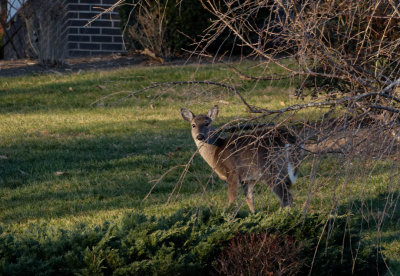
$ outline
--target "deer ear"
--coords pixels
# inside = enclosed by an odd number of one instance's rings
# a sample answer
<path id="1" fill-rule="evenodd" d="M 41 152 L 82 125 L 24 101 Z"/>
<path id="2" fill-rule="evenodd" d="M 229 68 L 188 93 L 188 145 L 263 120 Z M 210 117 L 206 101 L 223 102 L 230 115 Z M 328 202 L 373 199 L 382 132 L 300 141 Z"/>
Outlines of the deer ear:
<path id="1" fill-rule="evenodd" d="M 194 114 L 189 110 L 185 108 L 182 108 L 181 110 L 181 114 L 184 120 L 189 121 L 187 122 L 191 122 L 194 117 Z"/>
<path id="2" fill-rule="evenodd" d="M 218 114 L 218 107 L 216 104 L 215 106 L 211 108 L 208 112 L 208 117 L 209 117 L 213 120 L 215 120 L 217 118 Z"/>

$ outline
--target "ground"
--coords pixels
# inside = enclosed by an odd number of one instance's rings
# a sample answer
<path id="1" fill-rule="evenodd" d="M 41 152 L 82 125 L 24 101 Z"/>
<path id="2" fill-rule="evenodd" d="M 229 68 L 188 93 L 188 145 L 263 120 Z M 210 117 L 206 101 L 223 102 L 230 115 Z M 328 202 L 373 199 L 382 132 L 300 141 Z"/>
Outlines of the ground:
<path id="1" fill-rule="evenodd" d="M 93 57 L 73 58 L 67 59 L 64 66 L 56 67 L 46 67 L 39 65 L 36 59 L 5 60 L 0 60 L 0 77 L 12 77 L 32 74 L 36 74 L 57 73 L 55 74 L 78 72 L 81 70 L 104 69 L 119 68 L 134 65 L 146 65 L 158 63 L 144 56 L 138 55 L 126 55 L 116 54 L 114 55 L 109 55 Z M 182 59 L 174 61 L 167 63 L 170 64 L 183 63 Z"/>

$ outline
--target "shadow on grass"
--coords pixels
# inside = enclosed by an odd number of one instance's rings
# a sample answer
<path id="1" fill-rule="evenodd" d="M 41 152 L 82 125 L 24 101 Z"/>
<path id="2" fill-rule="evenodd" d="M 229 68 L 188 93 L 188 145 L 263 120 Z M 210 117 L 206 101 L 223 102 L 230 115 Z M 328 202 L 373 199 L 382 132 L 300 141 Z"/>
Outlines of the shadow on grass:
<path id="1" fill-rule="evenodd" d="M 350 203 L 343 205 L 339 207 L 343 212 L 347 210 L 349 212 L 355 215 L 360 215 L 364 224 L 364 229 L 379 231 L 385 228 L 390 229 L 394 227 L 398 227 L 400 224 L 400 191 L 398 190 L 393 190 L 395 191 L 380 193 L 373 197 L 369 197 L 369 198 L 352 200 Z M 390 240 L 390 235 L 383 238 Z"/>
<path id="2" fill-rule="evenodd" d="M 189 159 L 195 148 L 186 128 L 154 131 L 110 133 L 93 137 L 54 138 L 42 137 L 0 147 L 0 152 L 7 152 L 8 159 L 0 159 L 0 194 L 1 198 L 0 209 L 0 220 L 4 222 L 12 222 L 35 218 L 48 218 L 89 212 L 93 210 L 106 210 L 140 206 L 141 201 L 148 192 L 153 184 L 148 182 L 158 177 L 173 166 L 186 163 Z M 163 203 L 176 183 L 182 170 L 175 170 L 152 192 L 152 201 L 162 197 Z M 189 177 L 185 182 L 182 193 L 193 191 L 197 181 Z M 205 166 L 202 162 L 196 162 L 201 166 Z M 167 125 L 172 122 L 165 121 Z"/>
<path id="3" fill-rule="evenodd" d="M 59 67 L 47 67 L 39 65 L 37 60 L 24 59 L 11 61 L 10 60 L 4 61 L 0 61 L 1 70 L 0 71 L 0 77 L 13 77 L 38 74 L 50 74 L 55 72 L 67 74 L 81 70 L 97 70 L 114 69 L 127 66 L 137 65 L 146 61 L 146 57 L 137 55 L 138 56 L 118 56 L 110 55 L 108 56 L 103 56 L 91 58 L 75 58 L 66 60 L 66 65 Z"/>
<path id="4" fill-rule="evenodd" d="M 62 111 L 74 109 L 86 109 L 90 108 L 91 104 L 103 96 L 111 94 L 113 92 L 106 89 L 99 88 L 99 84 L 104 86 L 104 82 L 114 78 L 109 76 L 105 81 L 93 76 L 86 79 L 79 80 L 73 79 L 58 83 L 38 84 L 29 86 L 31 87 L 6 88 L 2 91 L 0 99 L 0 114 L 21 113 L 25 114 L 43 111 L 47 112 Z M 126 89 L 122 85 L 117 90 Z M 142 93 L 144 98 L 147 93 Z"/>
<path id="5" fill-rule="evenodd" d="M 345 232 L 352 232 L 361 238 L 360 242 L 374 246 L 377 254 L 376 259 L 377 263 L 380 260 L 379 270 L 381 273 L 387 269 L 391 270 L 386 275 L 400 275 L 400 255 L 398 255 L 399 249 L 398 243 L 399 239 L 400 213 L 400 190 L 394 190 L 396 191 L 381 193 L 375 196 L 363 199 L 352 200 L 349 204 L 345 204 L 339 207 L 340 212 L 350 214 L 350 217 L 355 218 L 356 223 L 346 226 L 350 229 Z M 371 271 L 369 275 L 374 275 L 379 274 L 378 271 Z"/>

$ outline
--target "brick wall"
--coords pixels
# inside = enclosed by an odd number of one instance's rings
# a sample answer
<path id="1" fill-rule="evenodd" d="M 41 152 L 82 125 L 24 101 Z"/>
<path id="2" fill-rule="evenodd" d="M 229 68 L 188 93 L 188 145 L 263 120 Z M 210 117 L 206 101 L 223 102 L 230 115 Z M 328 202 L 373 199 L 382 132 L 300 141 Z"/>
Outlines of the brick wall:
<path id="1" fill-rule="evenodd" d="M 108 8 L 117 1 L 115 0 L 65 0 L 67 7 L 67 15 L 68 21 L 67 26 L 67 46 L 68 56 L 72 57 L 79 56 L 90 56 L 104 54 L 116 53 L 125 51 L 122 41 L 119 15 L 117 11 L 110 13 L 106 13 L 86 27 L 84 27 L 90 19 L 99 14 L 102 10 L 97 7 L 104 8 Z"/>

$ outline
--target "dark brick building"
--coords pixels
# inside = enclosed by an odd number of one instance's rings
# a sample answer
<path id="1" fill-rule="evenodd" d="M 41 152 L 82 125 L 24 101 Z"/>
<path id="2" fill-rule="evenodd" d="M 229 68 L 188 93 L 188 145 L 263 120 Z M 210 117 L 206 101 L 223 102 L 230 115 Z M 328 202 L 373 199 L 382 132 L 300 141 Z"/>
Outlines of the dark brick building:
<path id="1" fill-rule="evenodd" d="M 86 27 L 85 26 L 89 21 L 100 13 L 102 9 L 106 9 L 116 3 L 116 0 L 66 0 L 67 15 L 68 19 L 67 48 L 69 56 L 82 56 L 104 54 L 119 52 L 123 52 L 124 50 L 121 33 L 119 15 L 117 11 L 113 11 L 109 13 L 104 14 Z"/>
<path id="2" fill-rule="evenodd" d="M 101 12 L 113 6 L 118 0 L 53 0 L 52 4 L 57 2 L 56 10 L 54 9 L 55 5 L 51 4 L 53 10 L 47 11 L 43 0 L 29 0 L 24 5 L 9 23 L 9 37 L 12 37 L 12 43 L 5 41 L 2 42 L 7 44 L 5 51 L 5 58 L 29 57 L 38 53 L 45 52 L 52 54 L 51 51 L 62 51 L 63 58 L 82 56 L 89 56 L 125 52 L 122 40 L 119 15 L 116 9 L 99 16 Z M 35 18 L 35 14 L 43 7 L 42 16 L 36 16 L 38 18 L 48 17 L 47 22 L 39 24 Z M 43 50 L 43 44 L 56 46 L 49 46 L 57 49 L 47 49 Z M 42 41 L 57 41 L 57 43 L 39 43 Z M 87 24 L 97 16 L 93 23 Z M 46 26 L 44 31 L 40 26 Z M 58 12 L 59 11 L 57 15 L 51 15 Z"/>

